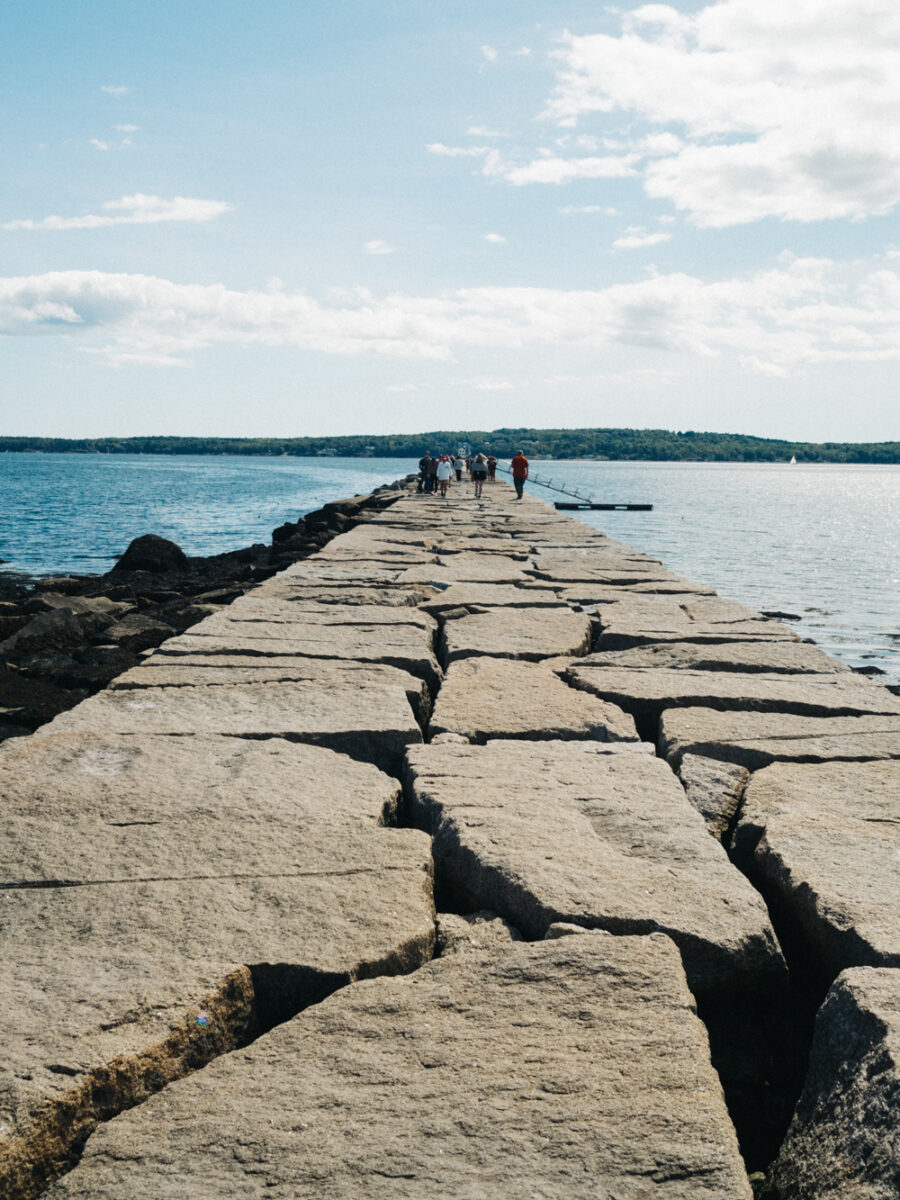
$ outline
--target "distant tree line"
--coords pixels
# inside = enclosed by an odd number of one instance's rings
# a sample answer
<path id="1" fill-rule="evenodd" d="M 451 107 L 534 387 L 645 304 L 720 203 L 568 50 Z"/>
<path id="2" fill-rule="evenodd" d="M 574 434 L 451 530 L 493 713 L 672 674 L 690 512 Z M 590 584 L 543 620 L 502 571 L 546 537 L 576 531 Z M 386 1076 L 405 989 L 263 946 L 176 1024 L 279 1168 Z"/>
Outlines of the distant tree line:
<path id="1" fill-rule="evenodd" d="M 522 448 L 529 457 L 569 459 L 586 458 L 637 461 L 783 462 L 794 456 L 801 462 L 827 463 L 900 464 L 900 442 L 862 443 L 809 443 L 722 433 L 644 429 L 562 429 L 504 428 L 491 431 L 463 430 L 408 434 L 289 438 L 135 437 L 73 439 L 29 437 L 0 437 L 0 452 L 51 452 L 128 454 L 300 456 L 338 455 L 356 457 L 419 458 L 425 450 L 454 452 L 462 445 L 507 459 Z"/>

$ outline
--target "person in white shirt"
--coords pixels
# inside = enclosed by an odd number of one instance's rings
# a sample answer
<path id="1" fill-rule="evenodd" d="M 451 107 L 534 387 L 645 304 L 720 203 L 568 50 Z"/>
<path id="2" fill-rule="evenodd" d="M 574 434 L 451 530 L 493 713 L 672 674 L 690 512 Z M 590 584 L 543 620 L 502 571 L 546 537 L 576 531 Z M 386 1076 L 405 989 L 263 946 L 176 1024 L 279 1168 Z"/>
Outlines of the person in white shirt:
<path id="1" fill-rule="evenodd" d="M 442 498 L 446 498 L 449 484 L 452 474 L 452 467 L 449 459 L 447 455 L 442 455 L 438 463 L 437 470 L 437 477 L 440 489 L 440 494 Z"/>

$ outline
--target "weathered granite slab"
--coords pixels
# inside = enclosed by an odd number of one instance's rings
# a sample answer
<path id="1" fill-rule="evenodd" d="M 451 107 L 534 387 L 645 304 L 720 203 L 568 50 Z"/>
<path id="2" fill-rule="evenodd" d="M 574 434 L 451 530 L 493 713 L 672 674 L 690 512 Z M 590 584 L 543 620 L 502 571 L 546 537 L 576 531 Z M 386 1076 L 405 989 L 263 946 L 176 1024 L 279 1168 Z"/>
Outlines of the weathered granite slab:
<path id="1" fill-rule="evenodd" d="M 678 576 L 671 575 L 665 580 L 638 581 L 613 585 L 605 585 L 601 583 L 564 584 L 560 596 L 567 603 L 588 606 L 597 606 L 619 602 L 622 597 L 622 591 L 636 595 L 654 595 L 686 598 L 696 595 L 716 595 L 715 590 L 707 585 L 696 583 Z"/>
<path id="2" fill-rule="evenodd" d="M 692 754 L 685 754 L 682 759 L 679 770 L 679 775 L 688 800 L 701 814 L 706 822 L 708 831 L 720 842 L 724 842 L 736 815 L 751 773 L 744 767 Z"/>
<path id="3" fill-rule="evenodd" d="M 616 706 L 577 692 L 563 683 L 550 667 L 543 664 L 510 659 L 477 656 L 453 661 L 442 685 L 430 723 L 430 735 L 449 732 L 460 734 L 469 741 L 482 744 L 489 738 L 562 739 L 578 738 L 602 741 L 638 741 L 638 734 L 633 719 Z"/>
<path id="4" fill-rule="evenodd" d="M 282 573 L 260 586 L 268 588 L 266 594 L 281 599 L 326 605 L 336 604 L 340 605 L 415 606 L 432 596 L 434 589 L 422 585 L 402 586 L 394 584 L 335 583 L 304 582 L 285 579 Z"/>
<path id="5" fill-rule="evenodd" d="M 369 585 L 387 585 L 395 582 L 403 569 L 399 563 L 391 566 L 370 563 L 366 568 L 362 580 L 360 576 L 360 568 L 352 561 L 341 561 L 333 562 L 315 555 L 300 562 L 294 563 L 278 575 L 282 579 L 308 583 L 330 584 L 334 586 L 345 582 L 355 586 L 364 581 Z"/>
<path id="6" fill-rule="evenodd" d="M 48 1193 L 48 1200 L 166 1200 L 211 1194 L 222 1200 L 265 1194 L 278 1199 L 364 1196 L 374 1199 L 517 1196 L 594 1200 L 598 1197 L 658 1197 L 662 1200 L 749 1200 L 751 1194 L 709 1055 L 704 1029 L 694 1014 L 674 947 L 664 937 L 618 938 L 596 933 L 532 945 L 521 943 L 453 954 L 402 980 L 372 980 L 352 986 L 267 1035 L 252 1047 L 221 1060 L 96 1132 L 77 1168 Z"/>
<path id="7" fill-rule="evenodd" d="M 833 760 L 858 761 L 900 758 L 900 718 L 895 716 L 817 717 L 755 712 L 721 712 L 706 708 L 675 708 L 663 713 L 660 723 L 660 750 L 676 769 L 685 753 L 692 753 L 742 765 L 754 771 L 776 761 L 825 762 Z"/>
<path id="8" fill-rule="evenodd" d="M 838 762 L 814 765 L 779 762 L 754 775 L 747 789 L 734 838 L 734 852 L 799 933 L 806 954 L 812 957 L 820 974 L 829 980 L 848 966 L 900 966 L 900 888 L 897 881 L 900 858 L 900 764 L 895 760 L 863 763 Z"/>
<path id="9" fill-rule="evenodd" d="M 770 1174 L 782 1200 L 887 1200 L 897 1195 L 900 1176 L 900 1142 L 897 1135 L 897 1106 L 900 1093 L 900 971 L 857 968 L 845 972 L 836 980 L 817 1016 L 808 1076 L 787 1138 Z"/>
<path id="10" fill-rule="evenodd" d="M 679 577 L 660 566 L 654 566 L 651 561 L 645 565 L 637 559 L 628 559 L 610 554 L 597 556 L 596 560 L 586 560 L 587 566 L 576 565 L 551 567 L 538 565 L 541 560 L 536 556 L 531 572 L 533 578 L 551 581 L 564 586 L 568 585 L 567 591 L 575 584 L 587 584 L 600 585 L 650 583 L 665 581 L 675 581 Z"/>
<path id="11" fill-rule="evenodd" d="M 722 710 L 745 710 L 767 713 L 790 713 L 808 716 L 852 716 L 866 714 L 900 714 L 900 698 L 866 678 L 844 673 L 793 675 L 704 671 L 659 667 L 643 669 L 607 666 L 599 656 L 575 662 L 565 670 L 565 678 L 576 687 L 617 705 L 645 720 L 657 720 L 662 712 L 677 707 L 697 707 Z"/>
<path id="12" fill-rule="evenodd" d="M 516 583 L 529 579 L 529 560 L 524 557 L 516 559 L 498 554 L 486 555 L 466 553 L 443 556 L 434 566 L 425 565 L 408 568 L 399 575 L 398 582 L 402 584 L 429 584 L 435 581 L 449 583 L 474 582 Z"/>
<path id="13" fill-rule="evenodd" d="M 556 656 L 576 656 L 585 652 L 590 645 L 592 632 L 589 617 L 566 609 L 539 607 L 491 610 L 444 622 L 441 637 L 441 654 L 445 664 L 475 655 L 486 655 L 535 661 Z"/>
<path id="14" fill-rule="evenodd" d="M 691 987 L 702 996 L 746 989 L 761 994 L 783 978 L 783 965 L 762 899 L 729 861 L 665 764 L 642 750 L 642 743 L 610 743 L 493 741 L 484 747 L 449 744 L 410 748 L 407 786 L 417 823 L 433 834 L 435 862 L 440 876 L 462 897 L 466 907 L 492 909 L 530 937 L 541 937 L 553 922 L 565 921 L 621 933 L 666 932 L 680 947 Z"/>
<path id="15" fill-rule="evenodd" d="M 115 678 L 108 687 L 113 690 L 153 687 L 226 686 L 287 682 L 319 684 L 326 683 L 339 689 L 364 685 L 402 687 L 418 719 L 427 719 L 431 706 L 430 692 L 424 680 L 398 668 L 385 664 L 350 660 L 252 655 L 254 654 L 197 655 L 152 655 L 137 666 Z"/>
<path id="16" fill-rule="evenodd" d="M 702 623 L 688 620 L 684 622 L 644 619 L 632 620 L 624 616 L 611 616 L 608 608 L 602 615 L 603 626 L 594 648 L 598 650 L 620 650 L 657 643 L 676 642 L 692 642 L 704 644 L 732 643 L 746 641 L 796 642 L 800 639 L 788 628 L 774 621 L 764 619 L 730 623 Z"/>
<path id="17" fill-rule="evenodd" d="M 356 977 L 415 969 L 430 957 L 434 938 L 428 844 L 423 835 L 411 830 L 368 830 L 346 823 L 315 839 L 298 839 L 269 864 L 267 875 L 250 879 L 245 874 L 0 890 L 0 968 L 4 980 L 0 1032 L 4 1052 L 0 1075 L 0 1187 L 6 1196 L 28 1198 L 68 1164 L 70 1153 L 96 1125 L 213 1058 L 247 1042 L 260 1031 Z"/>
<path id="18" fill-rule="evenodd" d="M 499 607 L 505 608 L 524 607 L 545 607 L 566 608 L 551 586 L 518 586 L 507 584 L 475 583 L 451 584 L 423 602 L 421 606 L 425 611 L 438 615 L 449 609 L 472 606 L 480 608 Z"/>
<path id="19" fill-rule="evenodd" d="M 154 659 L 159 665 L 163 657 L 208 655 L 212 656 L 257 655 L 283 658 L 289 656 L 311 659 L 327 659 L 391 665 L 422 678 L 436 689 L 442 674 L 431 646 L 431 637 L 417 627 L 408 625 L 330 626 L 322 625 L 287 625 L 282 623 L 234 622 L 232 630 L 219 635 L 196 631 L 200 626 L 193 627 L 190 632 L 168 639 L 156 652 Z"/>
<path id="20" fill-rule="evenodd" d="M 352 685 L 342 688 L 324 683 L 274 683 L 211 687 L 203 686 L 104 691 L 55 718 L 33 735 L 39 738 L 58 733 L 193 734 L 226 734 L 241 738 L 280 737 L 321 745 L 394 770 L 406 744 L 421 741 L 421 733 L 403 688 L 378 685 Z"/>
<path id="21" fill-rule="evenodd" d="M 699 671 L 718 671 L 748 674 L 756 672 L 781 675 L 804 674 L 854 674 L 848 666 L 830 657 L 816 646 L 802 642 L 780 641 L 776 642 L 740 641 L 719 644 L 675 641 L 661 644 L 644 645 L 622 650 L 606 650 L 591 656 L 583 663 L 617 667 Z"/>
<path id="22" fill-rule="evenodd" d="M 270 596 L 258 597 L 252 593 L 236 600 L 226 608 L 211 615 L 190 628 L 193 635 L 221 637 L 237 631 L 235 625 L 261 625 L 267 628 L 276 625 L 286 625 L 299 629 L 338 631 L 333 636 L 339 636 L 344 629 L 412 626 L 430 639 L 437 626 L 434 618 L 417 608 L 407 606 L 353 605 L 324 605 L 296 600 L 280 600 Z"/>
<path id="23" fill-rule="evenodd" d="M 322 748 L 273 738 L 262 740 L 200 735 L 193 738 L 139 734 L 130 736 L 99 731 L 88 734 L 64 734 L 10 741 L 0 748 L 0 887 L 147 879 L 214 878 L 225 875 L 263 877 L 277 870 L 286 874 L 309 862 L 309 845 L 345 823 L 372 830 L 397 818 L 400 784 L 372 766 Z"/>
<path id="24" fill-rule="evenodd" d="M 583 547 L 556 550 L 542 547 L 534 556 L 535 567 L 543 574 L 551 574 L 558 569 L 564 572 L 575 570 L 585 570 L 589 573 L 595 567 L 602 568 L 606 565 L 621 565 L 629 562 L 639 566 L 661 566 L 660 560 L 622 543 L 604 537 L 601 541 L 595 540 Z"/>

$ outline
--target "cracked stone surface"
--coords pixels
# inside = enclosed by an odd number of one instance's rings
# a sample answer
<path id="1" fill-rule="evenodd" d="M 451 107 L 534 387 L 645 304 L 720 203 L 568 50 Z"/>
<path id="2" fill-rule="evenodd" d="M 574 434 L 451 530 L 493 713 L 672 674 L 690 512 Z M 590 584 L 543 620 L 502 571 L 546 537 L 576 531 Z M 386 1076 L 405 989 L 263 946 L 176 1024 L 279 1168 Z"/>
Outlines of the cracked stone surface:
<path id="1" fill-rule="evenodd" d="M 235 631 L 220 637 L 207 636 L 188 633 L 168 639 L 156 652 L 155 662 L 161 666 L 161 659 L 183 655 L 249 655 L 328 659 L 393 665 L 420 677 L 436 687 L 442 675 L 431 647 L 431 639 L 423 631 L 408 625 L 391 625 L 362 627 L 340 626 L 340 637 L 333 630 L 295 625 L 235 622 Z"/>
<path id="2" fill-rule="evenodd" d="M 329 628 L 335 627 L 413 626 L 431 636 L 436 628 L 436 622 L 429 614 L 409 606 L 353 605 L 349 606 L 337 605 L 322 606 L 316 602 L 305 602 L 300 599 L 278 599 L 251 593 L 235 600 L 227 607 L 192 627 L 192 633 L 219 636 L 229 631 L 235 623 L 286 624 Z"/>
<path id="3" fill-rule="evenodd" d="M 433 835 L 436 870 L 476 907 L 493 910 L 532 938 L 542 936 L 551 924 L 562 921 L 624 933 L 666 932 L 680 946 L 691 986 L 699 992 L 721 994 L 743 988 L 763 993 L 783 980 L 783 963 L 761 898 L 707 832 L 702 816 L 690 805 L 677 778 L 643 743 L 611 743 L 494 741 L 483 747 L 446 744 L 417 747 L 408 750 L 407 786 L 417 823 Z"/>
<path id="4" fill-rule="evenodd" d="M 900 1093 L 900 971 L 858 968 L 845 971 L 832 987 L 817 1016 L 808 1076 L 789 1133 L 770 1175 L 784 1200 L 888 1200 L 896 1196 L 900 1169 L 900 1147 L 897 1136 L 897 1110 Z"/>
<path id="5" fill-rule="evenodd" d="M 238 737 L 284 737 L 320 744 L 387 767 L 395 763 L 406 745 L 423 739 L 403 687 L 353 683 L 340 688 L 324 680 L 318 684 L 289 682 L 224 686 L 169 687 L 103 691 L 56 718 L 33 735 L 38 738 L 66 732 L 188 735 L 195 734 L 228 734 Z"/>
<path id="6" fill-rule="evenodd" d="M 683 756 L 679 770 L 679 776 L 689 802 L 700 812 L 706 822 L 708 830 L 718 841 L 723 842 L 738 810 L 750 773 L 746 768 L 691 754 Z"/>
<path id="7" fill-rule="evenodd" d="M 429 599 L 421 606 L 427 611 L 438 615 L 448 609 L 471 606 L 480 607 L 552 607 L 562 609 L 566 607 L 559 599 L 554 589 L 548 586 L 542 587 L 527 586 L 519 587 L 509 584 L 472 583 L 450 585 Z"/>
<path id="8" fill-rule="evenodd" d="M 337 836 L 332 831 L 347 824 L 371 831 L 397 817 L 400 784 L 374 767 L 328 750 L 275 738 L 260 740 L 199 735 L 193 738 L 95 732 L 13 740 L 0 747 L 0 887 L 57 882 L 183 878 L 291 873 L 309 863 L 308 841 Z"/>
<path id="9" fill-rule="evenodd" d="M 463 552 L 445 556 L 433 566 L 425 565 L 410 567 L 397 578 L 400 583 L 421 583 L 444 582 L 449 583 L 476 582 L 516 583 L 528 579 L 529 562 L 525 559 L 508 557 L 498 554 L 485 555 Z"/>
<path id="10" fill-rule="evenodd" d="M 753 771 L 777 761 L 824 762 L 831 760 L 856 761 L 900 758 L 900 718 L 892 716 L 814 717 L 785 714 L 746 712 L 722 712 L 705 708 L 676 708 L 663 713 L 660 723 L 660 749 L 676 769 L 685 753 L 692 753 L 742 765 Z"/>
<path id="11" fill-rule="evenodd" d="M 817 765 L 777 763 L 755 774 L 746 791 L 734 841 L 735 852 L 782 907 L 801 934 L 807 954 L 814 957 L 821 973 L 830 979 L 847 966 L 900 966 L 900 891 L 897 870 L 900 854 L 900 761 L 858 763 L 837 762 Z"/>
<path id="12" fill-rule="evenodd" d="M 673 944 L 661 936 L 618 938 L 596 933 L 549 942 L 461 952 L 436 961 L 408 978 L 371 980 L 339 992 L 244 1050 L 219 1061 L 96 1132 L 79 1166 L 48 1193 L 48 1200 L 162 1200 L 214 1194 L 219 1200 L 265 1194 L 276 1199 L 361 1196 L 379 1198 L 534 1196 L 572 1200 L 605 1196 L 749 1200 L 751 1194 L 709 1055 L 705 1031 L 697 1020 Z"/>
<path id="13" fill-rule="evenodd" d="M 675 641 L 661 644 L 650 644 L 622 650 L 610 650 L 597 653 L 583 660 L 583 665 L 600 665 L 623 668 L 734 672 L 741 674 L 760 673 L 781 675 L 798 674 L 842 674 L 857 678 L 849 667 L 831 658 L 815 645 L 799 642 L 765 642 L 743 641 L 718 644 Z"/>
<path id="14" fill-rule="evenodd" d="M 338 689 L 363 685 L 402 687 L 417 719 L 426 720 L 431 707 L 430 693 L 424 680 L 401 669 L 384 664 L 339 660 L 235 654 L 231 655 L 190 655 L 159 657 L 152 655 L 142 663 L 114 679 L 109 686 L 112 691 L 153 687 L 218 686 L 288 682 L 318 685 L 327 684 Z"/>
<path id="15" fill-rule="evenodd" d="M 900 714 L 900 698 L 864 677 L 842 673 L 779 676 L 775 674 L 701 671 L 660 667 L 642 668 L 608 666 L 598 656 L 571 664 L 564 675 L 573 685 L 642 717 L 657 718 L 662 711 L 677 707 L 698 707 L 713 709 L 796 714 L 810 716 L 849 716 L 867 714 Z"/>
<path id="16" fill-rule="evenodd" d="M 259 1005 L 296 1009 L 331 986 L 379 971 L 412 970 L 430 957 L 434 938 L 429 849 L 426 837 L 412 830 L 366 829 L 346 823 L 288 842 L 263 877 L 208 877 L 221 868 L 198 853 L 189 878 L 0 890 L 0 965 L 5 983 L 0 1030 L 5 1055 L 0 1073 L 0 1170 L 12 1196 L 26 1195 L 65 1158 L 73 1139 L 177 1077 L 240 1044 L 255 1033 Z"/>
<path id="17" fill-rule="evenodd" d="M 453 661 L 440 690 L 430 724 L 430 734 L 457 733 L 472 742 L 482 743 L 489 738 L 520 738 L 541 739 L 578 738 L 602 741 L 638 741 L 638 735 L 633 719 L 616 706 L 575 690 L 565 685 L 554 672 L 551 665 L 508 659 L 477 656 Z"/>
<path id="18" fill-rule="evenodd" d="M 441 635 L 441 651 L 446 663 L 476 655 L 484 655 L 534 661 L 557 656 L 576 656 L 585 652 L 590 645 L 591 625 L 587 616 L 566 609 L 519 608 L 471 614 L 445 623 Z"/>

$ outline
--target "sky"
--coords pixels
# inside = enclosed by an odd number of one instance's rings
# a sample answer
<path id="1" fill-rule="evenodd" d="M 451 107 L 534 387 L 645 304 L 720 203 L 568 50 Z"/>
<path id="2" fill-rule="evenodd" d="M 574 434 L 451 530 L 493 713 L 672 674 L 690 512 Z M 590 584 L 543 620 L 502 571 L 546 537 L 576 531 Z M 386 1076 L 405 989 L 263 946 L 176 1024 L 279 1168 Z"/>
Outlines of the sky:
<path id="1" fill-rule="evenodd" d="M 5 94 L 0 185 L 0 434 L 76 437 L 113 435 L 303 436 L 458 428 L 621 426 L 722 431 L 816 441 L 900 440 L 900 137 L 900 6 L 893 0 L 738 0 L 614 6 L 582 0 L 258 0 L 32 1 L 4 6 L 0 21 L 0 86 Z"/>

